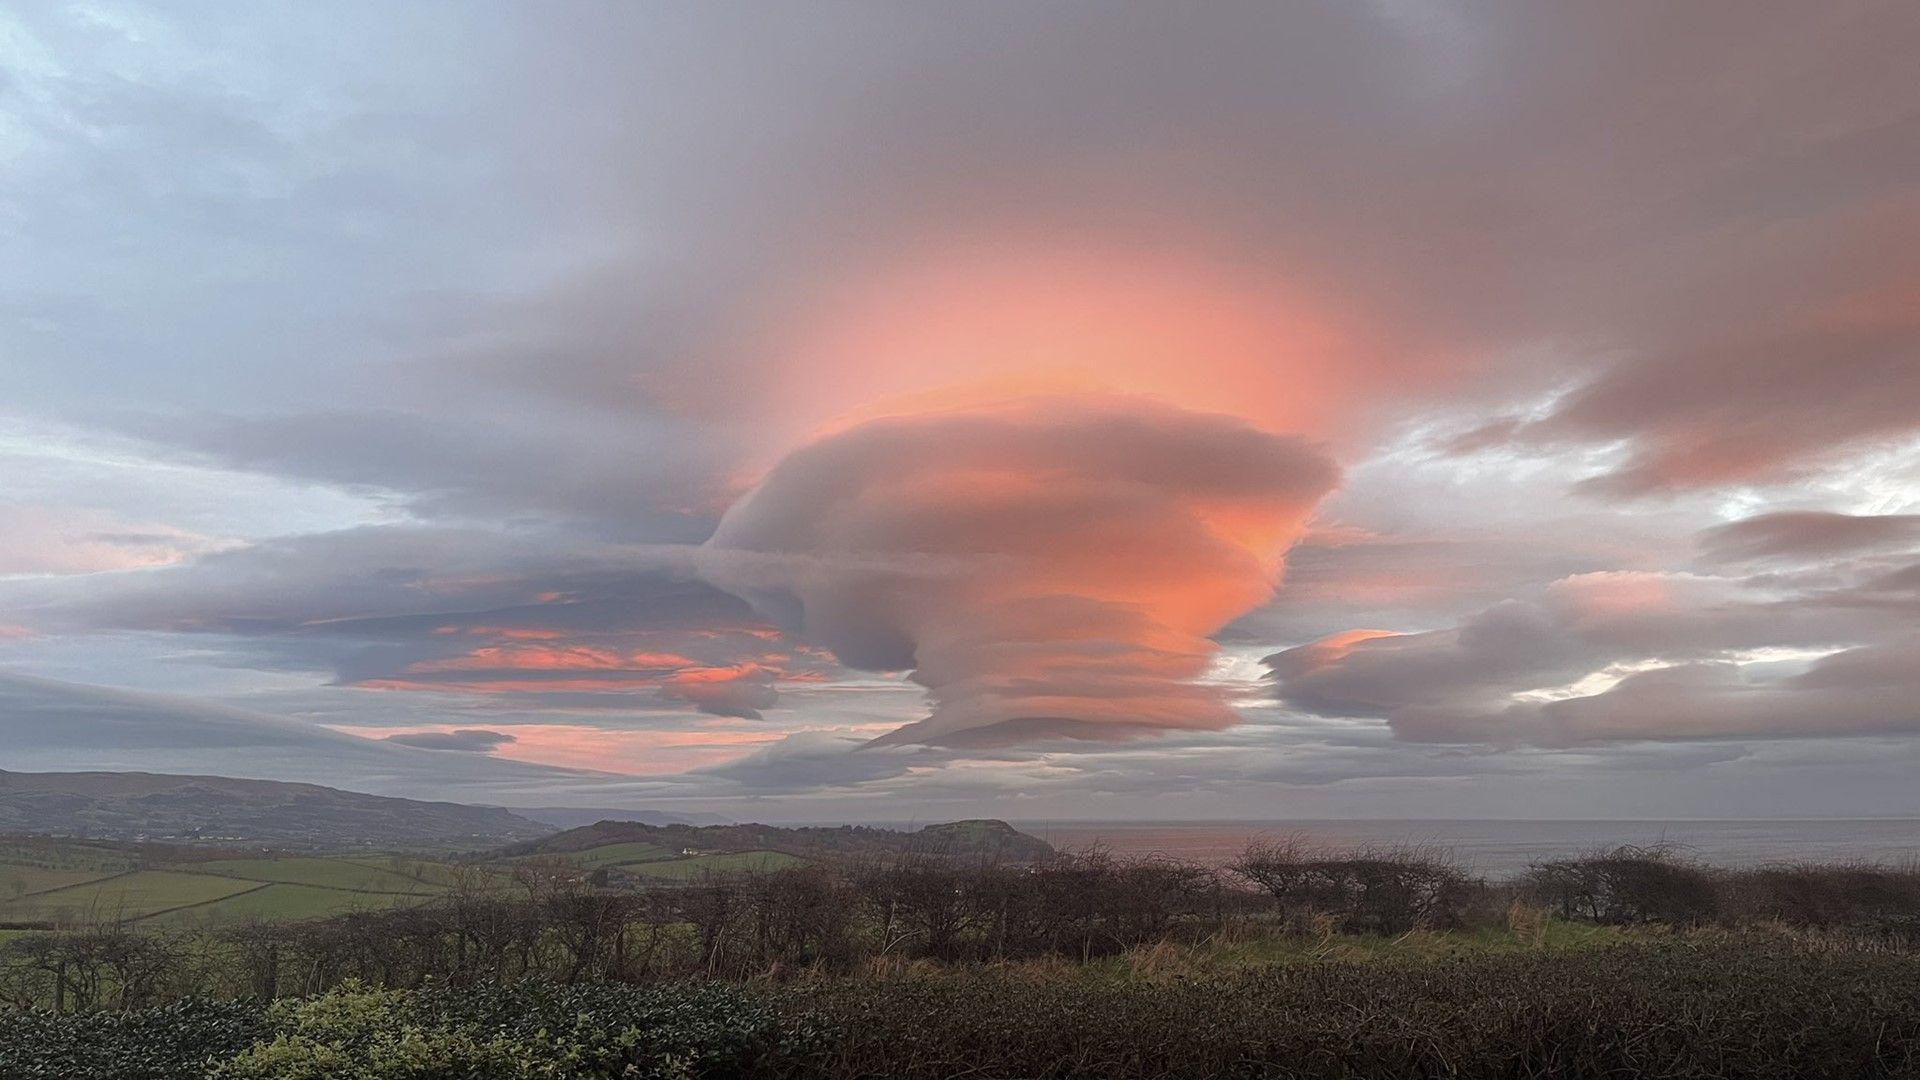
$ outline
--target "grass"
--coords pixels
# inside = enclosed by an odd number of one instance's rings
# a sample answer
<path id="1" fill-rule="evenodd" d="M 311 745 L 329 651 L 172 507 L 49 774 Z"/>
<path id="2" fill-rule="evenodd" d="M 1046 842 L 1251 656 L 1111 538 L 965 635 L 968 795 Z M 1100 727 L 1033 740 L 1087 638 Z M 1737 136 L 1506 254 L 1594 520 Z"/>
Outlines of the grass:
<path id="1" fill-rule="evenodd" d="M 403 905 L 430 899 L 461 885 L 483 891 L 516 893 L 512 863 L 459 863 L 377 854 L 250 856 L 179 861 L 180 853 L 165 853 L 144 864 L 122 851 L 77 841 L 0 842 L 0 923 L 47 923 L 95 919 L 148 919 L 173 924 L 241 919 L 298 920 Z M 796 856 L 770 851 L 731 852 L 682 857 L 656 843 L 621 842 L 566 855 L 565 860 L 585 869 L 614 868 L 658 882 L 688 881 L 710 872 L 773 870 L 806 862 Z"/>
<path id="2" fill-rule="evenodd" d="M 391 856 L 354 855 L 326 857 L 330 861 L 387 871 L 409 877 L 437 890 L 453 888 L 464 880 L 468 884 L 486 887 L 510 884 L 510 875 L 503 866 L 477 863 L 446 863 L 415 859 L 403 860 L 397 866 Z"/>
<path id="3" fill-rule="evenodd" d="M 173 911 L 148 920 L 156 924 L 208 924 L 252 920 L 285 921 L 330 917 L 356 911 L 379 910 L 419 902 L 428 898 L 424 895 L 358 892 L 288 883 L 275 883 L 205 905 Z"/>
<path id="4" fill-rule="evenodd" d="M 428 895 L 442 892 L 445 888 L 392 869 L 355 861 L 316 857 L 281 857 L 277 858 L 219 860 L 193 864 L 192 869 L 197 872 L 241 879 L 362 892 Z"/>
<path id="5" fill-rule="evenodd" d="M 0 906 L 0 920 L 15 922 L 51 922 L 101 919 L 139 919 L 178 908 L 206 903 L 261 887 L 259 882 L 166 870 L 143 870 L 31 896 Z"/>
<path id="6" fill-rule="evenodd" d="M 660 860 L 672 857 L 676 854 L 658 845 L 644 842 L 624 842 L 588 849 L 565 856 L 568 861 L 590 867 L 615 866 Z"/>
<path id="7" fill-rule="evenodd" d="M 55 889 L 80 884 L 110 876 L 114 871 L 99 869 L 83 869 L 53 868 L 12 864 L 0 864 L 0 906 L 12 900 Z"/>
<path id="8" fill-rule="evenodd" d="M 804 864 L 807 860 L 786 853 L 769 851 L 720 853 L 622 865 L 621 869 L 634 875 L 661 880 L 687 880 L 707 873 L 749 871 L 766 871 Z"/>
<path id="9" fill-rule="evenodd" d="M 35 839 L 0 843 L 0 871 L 9 866 L 34 866 L 48 868 L 97 871 L 102 874 L 121 872 L 137 868 L 139 862 L 125 852 L 82 842 L 51 839 Z"/>
<path id="10" fill-rule="evenodd" d="M 163 925 L 198 925 L 245 920 L 293 921 L 408 905 L 442 895 L 462 879 L 484 890 L 511 886 L 510 872 L 503 865 L 462 865 L 378 855 L 241 857 L 178 863 L 169 868 L 140 869 L 120 853 L 64 843 L 0 848 L 0 923 L 55 923 L 94 920 L 144 920 Z M 762 851 L 675 857 L 659 845 L 633 842 L 602 846 L 568 856 L 569 861 L 587 868 L 617 867 L 629 873 L 664 882 L 690 880 L 708 872 L 776 869 L 805 862 L 793 855 Z"/>

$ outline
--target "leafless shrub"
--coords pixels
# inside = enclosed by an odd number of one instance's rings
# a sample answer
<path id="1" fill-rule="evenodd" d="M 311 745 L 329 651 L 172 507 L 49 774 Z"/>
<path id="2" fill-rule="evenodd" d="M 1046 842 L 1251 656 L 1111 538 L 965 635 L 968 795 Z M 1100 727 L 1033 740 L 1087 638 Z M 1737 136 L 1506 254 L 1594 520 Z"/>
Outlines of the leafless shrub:
<path id="1" fill-rule="evenodd" d="M 1471 876 L 1442 849 L 1425 846 L 1320 850 L 1297 837 L 1254 843 L 1230 870 L 1269 895 L 1289 924 L 1303 927 L 1317 916 L 1333 916 L 1345 932 L 1397 934 L 1416 929 L 1449 929 L 1467 924 L 1485 901 L 1486 886 Z"/>
<path id="2" fill-rule="evenodd" d="M 1606 924 L 1659 923 L 1690 926 L 1712 919 L 1719 910 L 1719 894 L 1712 873 L 1683 859 L 1672 845 L 1626 846 L 1590 853 L 1576 858 L 1533 864 L 1523 882 L 1529 895 L 1564 918 L 1579 918 Z"/>

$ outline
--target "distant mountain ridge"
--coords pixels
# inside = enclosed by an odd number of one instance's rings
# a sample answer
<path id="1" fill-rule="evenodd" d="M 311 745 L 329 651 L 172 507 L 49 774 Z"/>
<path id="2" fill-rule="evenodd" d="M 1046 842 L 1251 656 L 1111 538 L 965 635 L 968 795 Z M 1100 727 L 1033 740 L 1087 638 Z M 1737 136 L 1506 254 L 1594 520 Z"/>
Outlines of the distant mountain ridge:
<path id="1" fill-rule="evenodd" d="M 538 807 L 506 806 L 502 808 L 516 815 L 559 829 L 569 829 L 593 824 L 604 820 L 636 822 L 649 825 L 717 825 L 734 824 L 733 819 L 710 813 L 612 809 L 603 808 Z"/>
<path id="2" fill-rule="evenodd" d="M 774 851 L 803 856 L 839 855 L 856 856 L 914 852 L 959 857 L 982 857 L 1017 863 L 1041 861 L 1056 854 L 1049 844 L 996 819 L 974 819 L 926 826 L 913 832 L 868 826 L 821 826 L 783 827 L 760 824 L 712 825 L 652 825 L 629 821 L 605 820 L 538 839 L 512 845 L 499 852 L 502 856 L 564 855 L 620 843 L 647 843 L 673 850 L 712 852 Z"/>
<path id="3" fill-rule="evenodd" d="M 370 795 L 311 784 L 212 776 L 117 772 L 25 773 L 0 770 L 0 831 L 121 839 L 186 840 L 260 840 L 299 846 L 412 845 L 486 847 L 546 835 L 552 828 L 500 808 Z"/>

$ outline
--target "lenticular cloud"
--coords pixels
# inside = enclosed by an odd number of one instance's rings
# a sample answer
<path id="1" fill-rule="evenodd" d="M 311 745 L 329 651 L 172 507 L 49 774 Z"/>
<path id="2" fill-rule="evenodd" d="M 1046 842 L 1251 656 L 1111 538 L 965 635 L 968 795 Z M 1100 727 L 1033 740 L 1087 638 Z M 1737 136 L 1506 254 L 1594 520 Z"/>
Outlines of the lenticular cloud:
<path id="1" fill-rule="evenodd" d="M 1217 649 L 1208 636 L 1271 596 L 1284 556 L 1320 498 L 1337 483 L 1335 465 L 1304 441 L 1263 431 L 1240 420 L 1123 398 L 1033 400 L 999 407 L 881 419 L 821 439 L 792 452 L 728 512 L 698 557 L 702 574 L 860 669 L 910 672 L 933 702 L 930 716 L 884 736 L 881 741 L 984 746 L 1055 737 L 1111 739 L 1162 729 L 1218 729 L 1237 719 L 1219 690 L 1200 681 Z"/>

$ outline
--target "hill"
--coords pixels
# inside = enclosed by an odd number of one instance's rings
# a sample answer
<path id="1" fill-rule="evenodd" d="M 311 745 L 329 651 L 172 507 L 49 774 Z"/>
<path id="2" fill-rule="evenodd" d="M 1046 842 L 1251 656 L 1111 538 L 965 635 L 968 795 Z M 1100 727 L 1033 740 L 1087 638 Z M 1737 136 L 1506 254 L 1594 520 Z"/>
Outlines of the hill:
<path id="1" fill-rule="evenodd" d="M 500 853 L 507 857 L 574 854 L 616 845 L 632 845 L 668 851 L 727 852 L 774 852 L 799 856 L 869 856 L 914 852 L 961 857 L 988 857 L 999 861 L 1023 863 L 1044 860 L 1055 853 L 1050 845 L 999 820 L 979 819 L 926 826 L 913 832 L 864 826 L 782 827 L 758 824 L 696 826 L 676 824 L 652 825 L 629 821 L 605 820 L 506 848 Z"/>
<path id="2" fill-rule="evenodd" d="M 568 829 L 593 824 L 604 820 L 636 822 L 649 825 L 711 825 L 732 824 L 732 819 L 709 813 L 593 808 L 505 806 L 509 812 L 558 829 Z"/>
<path id="3" fill-rule="evenodd" d="M 484 847 L 544 835 L 549 827 L 499 808 L 375 796 L 309 784 L 204 776 L 117 772 L 23 773 L 0 770 L 0 832 L 178 841 L 241 840 L 269 841 L 282 845 L 331 849 L 386 846 Z"/>

